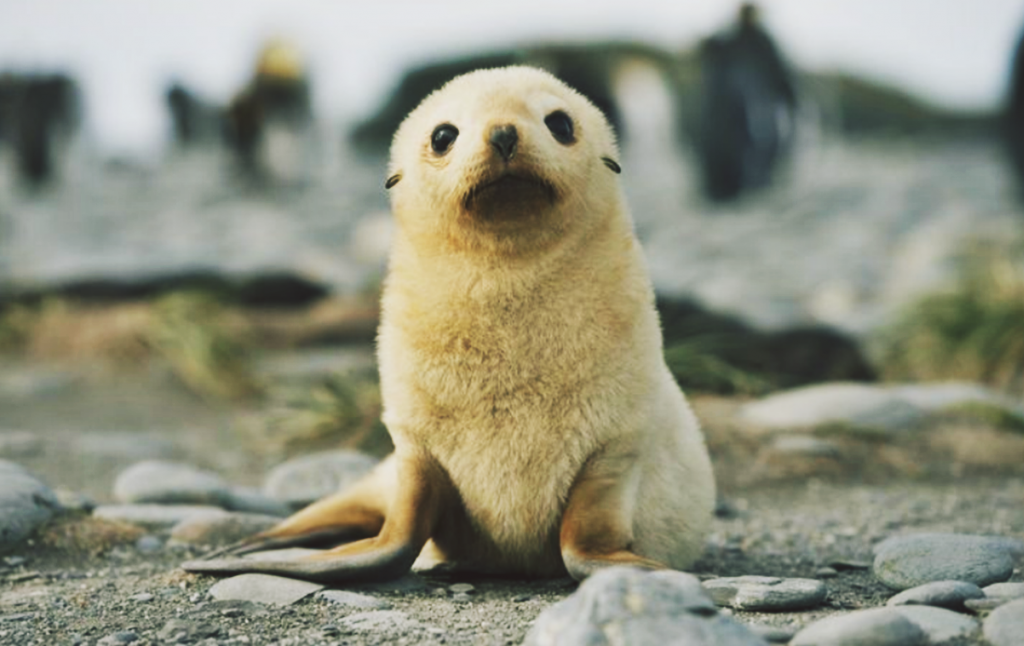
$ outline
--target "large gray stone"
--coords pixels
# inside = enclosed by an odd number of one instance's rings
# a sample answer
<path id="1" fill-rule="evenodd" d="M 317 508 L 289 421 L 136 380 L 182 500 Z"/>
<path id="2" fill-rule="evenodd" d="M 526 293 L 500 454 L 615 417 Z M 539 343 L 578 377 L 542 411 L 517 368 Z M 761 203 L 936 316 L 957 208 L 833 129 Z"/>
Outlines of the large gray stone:
<path id="1" fill-rule="evenodd" d="M 296 579 L 257 573 L 247 573 L 220 580 L 209 589 L 210 596 L 217 600 L 234 600 L 288 606 L 323 589 L 324 585 Z"/>
<path id="2" fill-rule="evenodd" d="M 675 571 L 648 572 L 626 567 L 612 567 L 600 571 L 587 579 L 573 595 L 548 608 L 539 616 L 524 642 L 528 646 L 662 646 L 666 644 L 686 644 L 690 646 L 766 646 L 767 642 L 736 621 L 719 613 L 713 601 L 706 595 L 698 579 L 688 574 Z"/>
<path id="3" fill-rule="evenodd" d="M 32 534 L 38 527 L 52 518 L 61 508 L 57 498 L 48 486 L 20 466 L 12 462 L 0 460 L 0 554 L 13 549 Z"/>
<path id="4" fill-rule="evenodd" d="M 875 608 L 828 617 L 815 622 L 798 632 L 788 646 L 924 646 L 928 643 L 926 633 L 914 623 L 892 608 Z"/>
<path id="5" fill-rule="evenodd" d="M 302 507 L 352 484 L 364 476 L 377 465 L 378 460 L 370 456 L 357 452 L 342 450 L 312 454 L 295 458 L 275 467 L 266 478 L 263 491 L 267 496 L 294 507 Z"/>
<path id="6" fill-rule="evenodd" d="M 981 598 L 985 596 L 985 592 L 975 584 L 962 581 L 935 581 L 902 591 L 888 600 L 886 605 L 890 606 L 905 605 L 921 605 L 942 607 L 957 610 L 962 610 L 967 599 Z"/>
<path id="7" fill-rule="evenodd" d="M 983 626 L 983 635 L 992 646 L 1024 646 L 1024 598 L 1004 604 L 996 609 L 985 619 Z"/>
<path id="8" fill-rule="evenodd" d="M 183 463 L 155 460 L 146 460 L 132 465 L 119 474 L 115 481 L 113 494 L 116 500 L 123 503 L 192 504 L 222 506 L 229 495 L 229 486 L 220 476 Z"/>
<path id="9" fill-rule="evenodd" d="M 717 605 L 731 607 L 739 610 L 756 611 L 791 611 L 808 609 L 817 607 L 823 603 L 827 595 L 827 589 L 822 581 L 811 579 L 768 577 L 747 575 L 747 576 L 719 578 L 703 582 L 703 588 Z"/>
<path id="10" fill-rule="evenodd" d="M 741 416 L 750 424 L 768 430 L 805 429 L 833 425 L 884 432 L 900 431 L 918 424 L 924 419 L 925 412 L 898 395 L 878 386 L 855 383 L 834 383 L 803 387 L 775 394 L 743 406 Z"/>
<path id="11" fill-rule="evenodd" d="M 900 605 L 892 608 L 921 629 L 926 634 L 928 646 L 940 646 L 971 638 L 980 632 L 981 624 L 974 618 L 948 609 L 929 606 L 913 605 Z"/>
<path id="12" fill-rule="evenodd" d="M 1010 579 L 1014 566 L 1012 544 L 1001 538 L 962 534 L 923 533 L 889 539 L 876 546 L 873 570 L 876 577 L 891 589 L 902 590 L 932 582 L 950 580 L 963 581 L 982 586 Z"/>

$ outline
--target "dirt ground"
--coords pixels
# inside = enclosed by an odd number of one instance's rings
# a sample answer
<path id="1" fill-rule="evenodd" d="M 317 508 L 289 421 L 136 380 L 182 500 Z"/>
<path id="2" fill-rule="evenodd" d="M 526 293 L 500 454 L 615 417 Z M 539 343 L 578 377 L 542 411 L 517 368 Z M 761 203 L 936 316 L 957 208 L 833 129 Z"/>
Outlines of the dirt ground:
<path id="1" fill-rule="evenodd" d="M 701 577 L 751 574 L 826 578 L 829 599 L 821 609 L 797 613 L 734 613 L 740 621 L 795 629 L 831 612 L 880 605 L 892 594 L 857 564 L 870 563 L 872 544 L 888 536 L 921 531 L 944 531 L 1024 537 L 1024 471 L 1020 459 L 1008 464 L 964 450 L 984 437 L 1005 442 L 1005 452 L 1019 450 L 1024 438 L 942 422 L 899 439 L 834 437 L 839 455 L 815 456 L 781 454 L 734 420 L 739 399 L 692 396 L 714 455 L 724 505 L 708 542 L 707 554 L 693 568 Z M 196 554 L 185 548 L 140 549 L 134 540 L 99 551 L 47 547 L 36 541 L 0 559 L 0 643 L 14 645 L 124 643 L 140 643 L 275 644 L 519 644 L 541 610 L 575 590 L 572 580 L 536 581 L 418 577 L 369 589 L 406 617 L 360 628 L 344 619 L 358 611 L 312 597 L 284 608 L 208 600 L 206 592 L 216 579 L 185 574 L 176 564 Z M 32 470 L 53 488 L 84 494 L 98 502 L 110 502 L 114 477 L 137 460 L 154 457 L 185 461 L 217 472 L 235 484 L 258 486 L 275 459 L 239 438 L 235 424 L 250 408 L 212 403 L 189 393 L 159 364 L 127 373 L 91 364 L 6 363 L 0 382 L 0 434 L 28 430 L 37 441 L 7 447 L 7 457 Z M 451 583 L 469 581 L 476 587 L 467 602 L 445 589 Z M 357 348 L 357 361 L 369 361 L 369 348 Z M 822 574 L 821 568 L 832 565 L 839 573 Z M 1018 568 L 1013 580 L 1024 580 Z"/>

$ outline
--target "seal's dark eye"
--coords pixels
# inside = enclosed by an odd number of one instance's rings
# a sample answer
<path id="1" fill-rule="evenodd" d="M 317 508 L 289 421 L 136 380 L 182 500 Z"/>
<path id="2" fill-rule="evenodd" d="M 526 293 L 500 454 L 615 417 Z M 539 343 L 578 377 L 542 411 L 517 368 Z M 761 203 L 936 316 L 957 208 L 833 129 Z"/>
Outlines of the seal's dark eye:
<path id="1" fill-rule="evenodd" d="M 559 110 L 551 113 L 545 119 L 545 123 L 555 139 L 560 143 L 567 145 L 575 142 L 574 127 L 572 120 L 565 112 Z"/>
<path id="2" fill-rule="evenodd" d="M 431 146 L 434 152 L 439 155 L 445 154 L 450 148 L 456 139 L 459 133 L 458 129 L 450 124 L 441 124 L 434 129 L 431 138 Z"/>

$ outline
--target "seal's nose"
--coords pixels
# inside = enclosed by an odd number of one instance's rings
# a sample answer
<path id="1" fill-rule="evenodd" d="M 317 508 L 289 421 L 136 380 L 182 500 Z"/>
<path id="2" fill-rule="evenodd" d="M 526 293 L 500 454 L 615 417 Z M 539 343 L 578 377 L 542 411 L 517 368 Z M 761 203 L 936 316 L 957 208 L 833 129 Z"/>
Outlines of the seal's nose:
<path id="1" fill-rule="evenodd" d="M 490 133 L 489 141 L 505 162 L 510 161 L 514 156 L 516 152 L 518 140 L 518 134 L 514 125 L 502 125 L 493 127 Z"/>

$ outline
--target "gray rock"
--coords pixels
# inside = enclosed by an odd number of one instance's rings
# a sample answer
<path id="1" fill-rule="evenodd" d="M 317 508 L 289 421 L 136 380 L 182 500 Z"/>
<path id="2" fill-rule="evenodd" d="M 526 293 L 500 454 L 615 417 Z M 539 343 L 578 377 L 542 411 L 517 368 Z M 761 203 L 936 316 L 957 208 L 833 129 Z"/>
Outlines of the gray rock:
<path id="1" fill-rule="evenodd" d="M 157 460 L 147 460 L 132 465 L 118 475 L 114 485 L 114 499 L 123 503 L 196 504 L 218 506 L 222 507 L 229 496 L 229 486 L 221 477 L 213 473 L 201 470 L 187 464 Z"/>
<path id="2" fill-rule="evenodd" d="M 209 593 L 214 600 L 225 600 L 246 601 L 284 606 L 290 605 L 323 589 L 323 585 L 306 581 L 271 575 L 254 573 L 247 573 L 220 580 L 210 588 Z"/>
<path id="3" fill-rule="evenodd" d="M 876 608 L 831 616 L 813 623 L 798 632 L 791 642 L 789 646 L 924 646 L 928 643 L 926 634 L 922 629 L 894 609 L 888 608 Z"/>
<path id="4" fill-rule="evenodd" d="M 48 486 L 20 466 L 12 462 L 0 460 L 0 553 L 11 550 L 32 534 L 40 526 L 52 518 L 61 508 L 58 499 Z"/>
<path id="5" fill-rule="evenodd" d="M 886 605 L 890 606 L 907 605 L 918 605 L 935 606 L 958 610 L 963 610 L 965 600 L 985 597 L 985 592 L 975 584 L 962 581 L 936 581 L 902 591 L 888 600 Z"/>
<path id="6" fill-rule="evenodd" d="M 983 588 L 982 591 L 986 597 L 994 599 L 1014 600 L 1015 599 L 1024 598 L 1024 582 L 1004 582 L 989 585 Z"/>
<path id="7" fill-rule="evenodd" d="M 808 609 L 820 606 L 825 600 L 827 593 L 826 587 L 821 581 L 812 579 L 766 577 L 748 575 L 747 576 L 720 578 L 703 581 L 703 587 L 717 605 L 731 607 L 738 610 L 757 611 L 791 611 Z"/>
<path id="8" fill-rule="evenodd" d="M 456 583 L 448 586 L 448 590 L 456 594 L 460 593 L 469 594 L 475 592 L 475 585 L 468 583 Z"/>
<path id="9" fill-rule="evenodd" d="M 980 623 L 972 617 L 942 608 L 927 606 L 915 606 L 901 605 L 893 608 L 923 631 L 927 637 L 927 645 L 932 646 L 940 646 L 975 636 L 981 629 Z"/>
<path id="10" fill-rule="evenodd" d="M 56 489 L 55 494 L 61 506 L 65 511 L 91 513 L 96 508 L 97 504 L 94 499 L 85 494 L 64 489 Z"/>
<path id="11" fill-rule="evenodd" d="M 266 515 L 223 511 L 218 514 L 201 515 L 185 519 L 171 528 L 171 539 L 178 542 L 197 545 L 216 546 L 230 544 L 268 529 L 280 522 L 280 518 Z"/>
<path id="12" fill-rule="evenodd" d="M 127 505 L 103 505 L 93 510 L 93 515 L 102 518 L 122 521 L 138 525 L 152 531 L 168 530 L 183 521 L 201 516 L 214 516 L 224 514 L 223 510 L 217 507 L 196 505 L 125 504 Z"/>
<path id="13" fill-rule="evenodd" d="M 372 596 L 360 594 L 344 590 L 323 590 L 317 594 L 317 597 L 337 605 L 364 610 L 388 610 L 393 607 L 389 602 Z"/>
<path id="14" fill-rule="evenodd" d="M 742 418 L 755 426 L 768 430 L 784 430 L 839 425 L 853 429 L 864 429 L 881 432 L 894 432 L 915 426 L 924 420 L 925 412 L 898 395 L 879 386 L 854 383 L 832 383 L 799 388 L 772 395 L 746 405 L 741 411 Z"/>
<path id="15" fill-rule="evenodd" d="M 888 587 L 899 590 L 915 587 L 929 582 L 952 580 L 969 582 L 979 586 L 1008 580 L 1013 572 L 1014 558 L 1007 542 L 1003 539 L 976 535 L 923 533 L 889 539 L 875 547 L 876 556 L 873 565 L 874 575 Z"/>
<path id="16" fill-rule="evenodd" d="M 983 626 L 983 636 L 994 646 L 1024 646 L 1024 599 L 1019 599 L 1005 604 L 994 610 L 985 620 Z"/>
<path id="17" fill-rule="evenodd" d="M 537 619 L 523 643 L 528 646 L 627 645 L 638 646 L 672 644 L 731 646 L 765 646 L 767 642 L 733 619 L 722 614 L 707 596 L 696 577 L 676 571 L 645 572 L 627 567 L 612 567 L 600 571 L 584 581 L 575 593 L 545 610 Z"/>
<path id="18" fill-rule="evenodd" d="M 373 469 L 379 460 L 361 453 L 350 451 L 331 451 L 302 456 L 288 461 L 274 468 L 266 478 L 263 491 L 267 496 L 293 507 L 302 507 L 352 484 Z"/>

